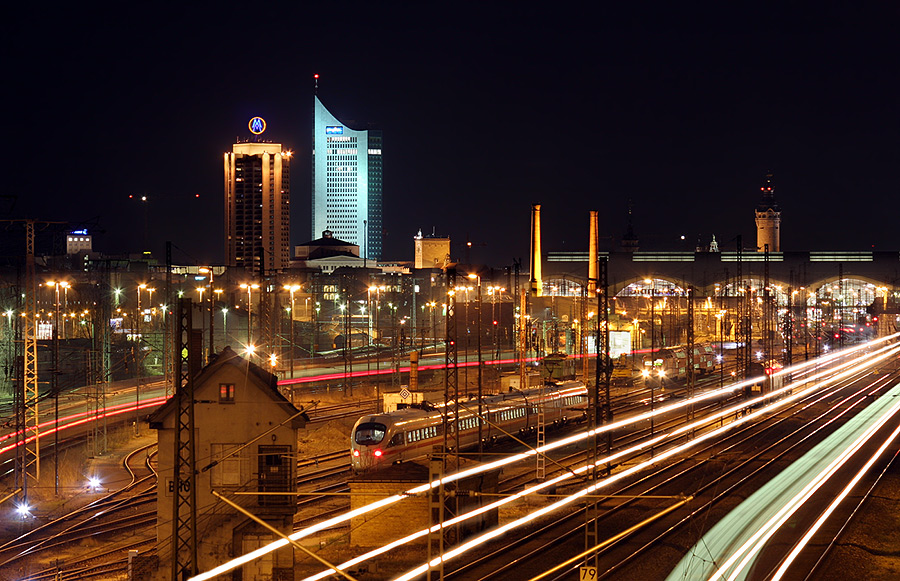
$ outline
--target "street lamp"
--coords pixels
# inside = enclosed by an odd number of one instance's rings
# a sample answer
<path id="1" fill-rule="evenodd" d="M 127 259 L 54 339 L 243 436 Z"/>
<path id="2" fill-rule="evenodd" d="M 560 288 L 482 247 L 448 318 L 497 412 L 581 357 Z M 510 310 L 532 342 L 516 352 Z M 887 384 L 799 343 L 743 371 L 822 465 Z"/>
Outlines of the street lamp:
<path id="1" fill-rule="evenodd" d="M 198 286 L 195 290 L 197 291 L 199 296 L 198 305 L 200 313 L 200 317 L 201 337 L 203 336 L 203 332 L 205 329 L 205 323 L 203 315 L 204 311 L 203 294 L 206 289 L 202 286 Z M 201 354 L 202 352 L 202 338 L 201 340 Z"/>
<path id="2" fill-rule="evenodd" d="M 488 292 L 491 297 L 491 319 L 493 332 L 492 336 L 492 340 L 494 348 L 494 359 L 500 359 L 500 348 L 498 339 L 499 319 L 496 309 L 496 303 L 498 293 L 501 299 L 501 312 L 502 310 L 502 292 L 506 289 L 503 287 L 492 285 L 488 287 Z"/>
<path id="3" fill-rule="evenodd" d="M 321 303 L 317 301 L 315 303 L 315 319 L 313 339 L 313 343 L 312 347 L 310 351 L 311 359 L 314 358 L 319 346 L 319 318 L 321 307 Z"/>
<path id="4" fill-rule="evenodd" d="M 223 322 L 223 337 L 227 337 L 227 318 L 228 308 L 226 307 L 222 307 L 221 312 L 222 312 Z M 227 343 L 227 338 L 226 340 L 226 345 Z"/>
<path id="5" fill-rule="evenodd" d="M 479 427 L 478 435 L 479 443 L 479 454 L 483 452 L 482 425 L 482 420 L 483 375 L 482 352 L 481 327 L 481 313 L 482 289 L 480 276 L 474 273 L 470 273 L 467 278 L 476 282 L 476 305 L 477 321 L 476 325 L 477 339 L 477 355 L 478 361 L 477 388 Z M 466 287 L 468 292 L 470 287 Z"/>
<path id="6" fill-rule="evenodd" d="M 294 378 L 294 347 L 295 343 L 294 324 L 294 310 L 295 292 L 301 289 L 301 285 L 284 285 L 284 289 L 289 291 L 290 295 L 290 377 Z"/>
<path id="7" fill-rule="evenodd" d="M 209 275 L 209 288 L 210 292 L 209 297 L 209 309 L 208 307 L 210 324 L 209 331 L 209 343 L 208 360 L 211 361 L 215 353 L 214 338 L 214 316 L 215 298 L 214 293 L 220 293 L 222 290 L 216 291 L 214 287 L 214 272 L 212 267 L 201 267 L 198 272 Z M 200 305 L 201 319 L 202 320 L 203 305 L 202 304 L 202 292 Z"/>
<path id="8" fill-rule="evenodd" d="M 136 399 L 134 429 L 134 433 L 136 437 L 140 435 L 139 422 L 139 407 L 142 369 L 141 368 L 141 355 L 140 348 L 141 336 L 140 325 L 142 317 L 141 300 L 141 290 L 147 289 L 147 284 L 143 283 L 138 285 L 136 289 L 137 297 L 137 315 L 134 323 L 135 327 L 134 350 L 135 357 L 134 357 L 137 374 L 136 387 Z"/>
<path id="9" fill-rule="evenodd" d="M 242 283 L 239 288 L 246 289 L 248 295 L 247 316 L 247 341 L 248 345 L 252 345 L 252 290 L 259 289 L 259 284 L 253 283 Z"/>
<path id="10" fill-rule="evenodd" d="M 51 281 L 46 284 L 55 288 L 55 320 L 53 338 L 53 350 L 54 370 L 52 376 L 51 390 L 54 396 L 54 454 L 55 476 L 54 486 L 55 494 L 59 495 L 59 465 L 58 461 L 59 455 L 58 439 L 59 425 L 59 391 L 58 378 L 60 371 L 59 366 L 60 362 L 59 345 L 60 300 L 60 287 L 68 289 L 69 283 L 64 281 L 60 282 Z"/>
<path id="11" fill-rule="evenodd" d="M 210 337 L 210 344 L 213 345 L 213 341 L 214 337 L 212 329 L 212 322 L 214 313 L 214 309 L 215 305 L 221 303 L 221 295 L 224 291 L 224 289 L 213 289 L 210 298 L 211 303 L 210 306 L 210 318 L 211 322 Z M 223 320 L 223 342 L 227 343 L 226 335 Z"/>

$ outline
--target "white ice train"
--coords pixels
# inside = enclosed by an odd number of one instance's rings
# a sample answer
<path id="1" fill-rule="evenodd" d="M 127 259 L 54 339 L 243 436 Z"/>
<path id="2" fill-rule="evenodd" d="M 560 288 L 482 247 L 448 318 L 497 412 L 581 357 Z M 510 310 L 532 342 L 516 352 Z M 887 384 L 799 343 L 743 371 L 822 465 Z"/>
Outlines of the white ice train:
<path id="1" fill-rule="evenodd" d="M 652 354 L 643 355 L 643 370 L 652 370 L 654 374 L 662 371 L 668 379 L 683 379 L 687 377 L 687 361 L 688 353 L 686 345 L 673 347 L 662 348 Z M 699 375 L 704 375 L 712 372 L 716 369 L 717 361 L 716 349 L 711 344 L 699 344 L 694 346 L 694 370 Z"/>
<path id="2" fill-rule="evenodd" d="M 395 463 L 423 458 L 432 452 L 433 446 L 444 444 L 443 406 L 424 406 L 402 408 L 389 413 L 367 415 L 359 419 L 354 426 L 351 437 L 351 464 L 354 471 L 360 472 Z M 520 436 L 536 430 L 539 406 L 543 404 L 545 426 L 554 426 L 585 417 L 588 392 L 582 381 L 563 381 L 539 388 L 534 388 L 485 397 L 482 401 L 482 416 L 487 420 L 482 425 L 482 439 L 488 444 L 505 437 L 504 432 Z M 460 402 L 459 423 L 459 446 L 462 451 L 478 446 L 478 401 L 473 398 Z M 447 443 L 451 448 L 456 446 L 457 438 L 454 418 L 455 406 L 451 401 L 449 409 Z"/>

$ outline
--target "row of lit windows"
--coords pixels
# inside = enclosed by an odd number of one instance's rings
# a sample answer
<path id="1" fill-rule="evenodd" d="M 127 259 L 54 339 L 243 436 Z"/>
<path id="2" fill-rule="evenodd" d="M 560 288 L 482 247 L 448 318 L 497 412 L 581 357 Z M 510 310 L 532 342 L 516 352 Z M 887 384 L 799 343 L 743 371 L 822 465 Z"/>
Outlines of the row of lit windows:
<path id="1" fill-rule="evenodd" d="M 525 417 L 525 408 L 514 408 L 512 409 L 503 410 L 494 414 L 496 418 L 502 421 L 506 421 L 518 418 Z"/>
<path id="2" fill-rule="evenodd" d="M 358 137 L 344 136 L 332 136 L 330 137 L 326 137 L 326 142 L 347 142 L 356 143 Z"/>
<path id="3" fill-rule="evenodd" d="M 410 443 L 430 438 L 438 437 L 439 433 L 439 426 L 430 426 L 410 431 L 406 433 L 408 442 Z"/>
<path id="4" fill-rule="evenodd" d="M 358 155 L 358 149 L 328 149 L 327 152 L 328 155 L 350 155 L 354 156 Z"/>

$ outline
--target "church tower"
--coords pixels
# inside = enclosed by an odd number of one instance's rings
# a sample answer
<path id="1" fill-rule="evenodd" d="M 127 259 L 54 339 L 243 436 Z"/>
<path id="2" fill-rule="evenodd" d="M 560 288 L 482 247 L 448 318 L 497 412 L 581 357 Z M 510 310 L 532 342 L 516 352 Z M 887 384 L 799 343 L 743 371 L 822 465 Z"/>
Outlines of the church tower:
<path id="1" fill-rule="evenodd" d="M 621 248 L 623 252 L 633 253 L 639 251 L 640 246 L 639 239 L 634 231 L 633 222 L 633 207 L 632 200 L 629 198 L 627 206 L 627 214 L 626 231 L 621 241 Z"/>
<path id="2" fill-rule="evenodd" d="M 757 228 L 757 252 L 781 252 L 780 243 L 780 228 L 781 214 L 780 209 L 775 199 L 774 188 L 772 181 L 773 176 L 770 171 L 766 177 L 765 185 L 761 188 L 762 192 L 762 197 L 755 211 L 755 220 Z"/>

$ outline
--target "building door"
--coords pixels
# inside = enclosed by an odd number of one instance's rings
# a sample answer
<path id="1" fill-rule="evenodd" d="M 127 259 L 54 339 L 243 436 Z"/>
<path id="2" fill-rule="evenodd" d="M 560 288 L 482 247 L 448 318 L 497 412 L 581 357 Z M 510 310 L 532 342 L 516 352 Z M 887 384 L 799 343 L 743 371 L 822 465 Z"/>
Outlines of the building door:
<path id="1" fill-rule="evenodd" d="M 242 581 L 272 581 L 273 577 L 274 552 L 270 552 L 242 566 Z M 242 554 L 246 554 L 262 547 L 270 543 L 275 540 L 272 534 L 266 533 L 245 533 L 241 538 L 241 546 Z"/>

